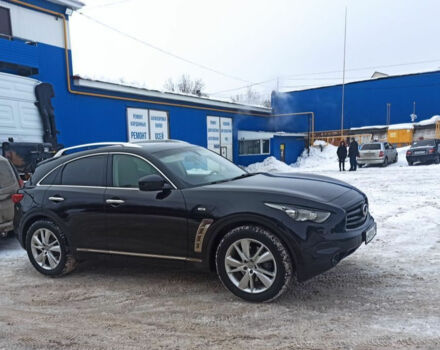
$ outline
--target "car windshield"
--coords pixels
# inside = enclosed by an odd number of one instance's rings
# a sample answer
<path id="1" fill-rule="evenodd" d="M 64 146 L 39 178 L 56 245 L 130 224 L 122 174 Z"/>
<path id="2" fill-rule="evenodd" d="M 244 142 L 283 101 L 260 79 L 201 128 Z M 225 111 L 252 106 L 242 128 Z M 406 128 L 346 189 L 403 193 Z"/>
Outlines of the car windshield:
<path id="1" fill-rule="evenodd" d="M 361 150 L 379 150 L 381 149 L 381 145 L 378 143 L 373 143 L 369 144 L 366 144 L 362 145 Z"/>
<path id="2" fill-rule="evenodd" d="M 412 143 L 412 147 L 419 147 L 424 146 L 422 147 L 429 146 L 435 147 L 435 141 L 433 140 L 422 140 L 418 141 L 415 141 Z"/>
<path id="3" fill-rule="evenodd" d="M 206 149 L 198 147 L 190 147 L 192 148 L 176 149 L 152 153 L 164 166 L 182 182 L 187 186 L 191 187 L 220 182 L 223 182 L 250 175 L 239 167 L 226 159 Z"/>

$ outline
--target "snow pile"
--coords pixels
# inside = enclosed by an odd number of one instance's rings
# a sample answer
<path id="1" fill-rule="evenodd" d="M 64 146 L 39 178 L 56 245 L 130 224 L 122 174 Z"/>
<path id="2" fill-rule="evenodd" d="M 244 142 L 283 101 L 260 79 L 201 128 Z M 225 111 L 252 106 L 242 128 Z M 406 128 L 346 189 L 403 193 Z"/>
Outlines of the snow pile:
<path id="1" fill-rule="evenodd" d="M 327 145 L 327 142 L 322 140 L 315 140 L 313 144 L 315 146 L 323 146 Z"/>
<path id="2" fill-rule="evenodd" d="M 395 130 L 410 129 L 414 129 L 414 124 L 412 123 L 403 123 L 399 124 L 394 124 L 389 126 L 388 129 L 389 130 Z"/>
<path id="3" fill-rule="evenodd" d="M 438 121 L 440 121 L 440 115 L 436 115 L 428 119 L 421 121 L 415 124 L 422 126 L 435 124 Z"/>
<path id="4" fill-rule="evenodd" d="M 272 156 L 267 158 L 262 162 L 252 164 L 247 167 L 246 170 L 251 173 L 264 172 L 290 172 L 294 171 L 294 169 L 285 163 L 278 160 L 274 157 Z"/>
<path id="5" fill-rule="evenodd" d="M 337 147 L 333 145 L 329 144 L 324 147 L 322 151 L 318 148 L 312 147 L 310 149 L 310 155 L 306 148 L 298 159 L 296 163 L 292 164 L 292 167 L 306 169 L 322 169 L 320 170 L 329 169 L 333 169 L 338 166 L 338 160 L 336 150 L 337 152 Z"/>
<path id="6" fill-rule="evenodd" d="M 338 171 L 337 147 L 328 143 L 323 149 L 322 153 L 319 147 L 310 147 L 310 155 L 306 148 L 298 159 L 296 163 L 289 165 L 276 159 L 276 158 L 272 156 L 267 158 L 262 162 L 252 164 L 247 167 L 246 170 L 251 173 L 262 172 L 287 172 L 310 171 Z M 410 146 L 397 148 L 398 154 L 398 162 L 395 164 L 390 164 L 389 167 L 407 167 L 408 165 L 406 159 L 406 153 Z M 346 170 L 349 166 L 349 161 L 346 157 Z"/>

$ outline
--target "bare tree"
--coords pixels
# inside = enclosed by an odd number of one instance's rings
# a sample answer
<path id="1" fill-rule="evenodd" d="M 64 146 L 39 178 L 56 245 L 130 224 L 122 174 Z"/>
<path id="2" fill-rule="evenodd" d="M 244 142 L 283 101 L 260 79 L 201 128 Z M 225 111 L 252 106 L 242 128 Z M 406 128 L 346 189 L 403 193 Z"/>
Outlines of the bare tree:
<path id="1" fill-rule="evenodd" d="M 190 76 L 183 73 L 176 83 L 170 78 L 165 82 L 164 87 L 167 90 L 173 92 L 178 92 L 196 95 L 199 96 L 207 96 L 203 91 L 205 85 L 202 79 L 198 79 L 192 80 Z"/>
<path id="2" fill-rule="evenodd" d="M 233 95 L 230 99 L 234 102 L 238 103 L 242 103 L 254 105 L 261 105 L 270 108 L 271 106 L 271 100 L 262 94 L 252 89 L 252 87 L 248 87 L 245 93 Z"/>

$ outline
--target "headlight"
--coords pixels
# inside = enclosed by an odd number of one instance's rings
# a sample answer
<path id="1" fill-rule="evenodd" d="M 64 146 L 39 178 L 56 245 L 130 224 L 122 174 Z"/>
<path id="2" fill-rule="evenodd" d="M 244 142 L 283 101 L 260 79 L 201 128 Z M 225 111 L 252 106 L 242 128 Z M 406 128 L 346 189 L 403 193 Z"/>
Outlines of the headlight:
<path id="1" fill-rule="evenodd" d="M 325 221 L 330 217 L 331 213 L 326 211 L 321 211 L 296 207 L 289 205 L 277 204 L 269 203 L 265 203 L 266 206 L 280 210 L 284 211 L 287 215 L 293 219 L 293 220 L 301 222 L 308 221 L 319 223 L 323 223 Z"/>

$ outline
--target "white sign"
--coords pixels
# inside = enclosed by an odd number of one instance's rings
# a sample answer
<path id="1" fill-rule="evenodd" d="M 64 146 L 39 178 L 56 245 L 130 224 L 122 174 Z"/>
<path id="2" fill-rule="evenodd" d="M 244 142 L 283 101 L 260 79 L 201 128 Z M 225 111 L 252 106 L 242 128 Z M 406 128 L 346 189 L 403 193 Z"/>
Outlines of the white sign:
<path id="1" fill-rule="evenodd" d="M 128 142 L 141 142 L 149 140 L 148 113 L 148 110 L 145 109 L 127 108 L 127 122 L 128 138 Z"/>
<path id="2" fill-rule="evenodd" d="M 219 154 L 220 154 L 220 124 L 219 117 L 209 116 L 207 116 L 207 148 Z"/>
<path id="3" fill-rule="evenodd" d="M 233 130 L 232 125 L 232 118 L 221 117 L 211 116 L 207 116 L 207 145 L 209 149 L 215 152 L 232 161 L 233 160 L 233 156 L 232 149 L 233 151 L 232 134 Z"/>
<path id="4" fill-rule="evenodd" d="M 168 116 L 167 112 L 154 110 L 149 110 L 150 132 L 150 139 L 155 140 L 164 140 L 169 138 L 168 133 Z"/>
<path id="5" fill-rule="evenodd" d="M 226 158 L 232 161 L 233 157 L 232 151 L 233 147 L 232 138 L 232 118 L 228 118 L 222 117 L 220 119 L 220 135 L 221 135 L 220 139 L 221 155 Z"/>

